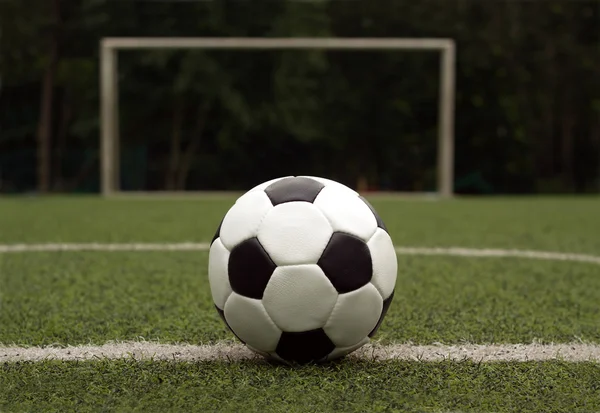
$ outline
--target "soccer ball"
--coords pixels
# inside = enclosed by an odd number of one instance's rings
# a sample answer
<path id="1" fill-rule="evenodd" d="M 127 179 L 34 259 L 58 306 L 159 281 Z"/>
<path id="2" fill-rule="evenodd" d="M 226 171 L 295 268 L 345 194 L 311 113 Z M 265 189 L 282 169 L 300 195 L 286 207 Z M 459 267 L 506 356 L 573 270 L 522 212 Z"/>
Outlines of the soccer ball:
<path id="1" fill-rule="evenodd" d="M 397 259 L 393 244 L 384 224 L 371 205 L 355 191 L 337 182 L 322 178 L 302 176 L 278 178 L 261 184 L 242 195 L 225 215 L 211 243 L 209 257 L 209 282 L 215 306 L 222 319 L 237 338 L 253 351 L 269 358 L 290 363 L 322 362 L 344 356 L 366 344 L 379 328 L 393 298 L 397 273 Z"/>

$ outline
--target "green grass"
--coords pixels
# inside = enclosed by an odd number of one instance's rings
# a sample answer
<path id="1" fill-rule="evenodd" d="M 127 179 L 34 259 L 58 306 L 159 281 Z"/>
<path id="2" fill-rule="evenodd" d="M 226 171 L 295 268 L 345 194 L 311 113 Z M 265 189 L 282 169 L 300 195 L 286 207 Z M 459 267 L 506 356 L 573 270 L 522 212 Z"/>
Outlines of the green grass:
<path id="1" fill-rule="evenodd" d="M 204 343 L 233 337 L 224 326 L 213 307 L 208 281 L 206 252 L 66 252 L 4 255 L 1 276 L 2 304 L 0 308 L 0 342 L 38 345 L 103 343 L 109 340 L 157 339 L 166 342 Z M 378 336 L 383 342 L 453 343 L 465 340 L 480 343 L 529 343 L 534 340 L 568 342 L 578 339 L 600 343 L 600 284 L 599 267 L 595 265 L 513 259 L 476 259 L 449 257 L 401 257 L 395 298 Z"/>
<path id="2" fill-rule="evenodd" d="M 533 249 L 600 254 L 600 197 L 582 198 L 499 198 L 469 199 L 437 202 L 416 200 L 373 199 L 372 202 L 385 221 L 397 246 L 450 246 Z M 234 198 L 216 199 L 118 199 L 107 201 L 94 198 L 19 198 L 0 200 L 0 243 L 30 242 L 86 242 L 93 241 L 116 242 L 149 241 L 162 242 L 209 241 L 223 215 L 234 202 Z"/>
<path id="3" fill-rule="evenodd" d="M 428 412 L 451 411 L 504 411 L 587 412 L 600 410 L 600 365 L 591 363 L 572 364 L 561 362 L 498 363 L 448 362 L 433 363 L 401 362 L 370 363 L 345 361 L 324 367 L 287 368 L 259 362 L 228 363 L 206 363 L 138 362 L 122 361 L 17 363 L 0 366 L 0 409 L 13 412 L 30 411 L 85 411 L 228 412 L 365 412 L 411 411 Z"/>
<path id="4" fill-rule="evenodd" d="M 58 361 L 6 363 L 0 366 L 0 411 L 347 411 L 600 411 L 600 363 L 540 362 L 536 363 L 408 362 L 395 361 L 375 363 L 348 360 L 319 367 L 288 368 L 259 362 L 219 363 L 185 363 L 123 360 L 62 363 Z M 166 342 L 204 343 L 233 338 L 214 311 L 207 282 L 207 252 L 40 252 L 0 255 L 0 344 L 31 345 L 101 343 L 111 340 L 145 339 Z M 577 340 L 600 343 L 600 266 L 592 264 L 507 258 L 466 258 L 423 256 L 400 256 L 396 297 L 376 339 L 386 343 L 411 341 L 418 344 L 470 342 L 489 343 L 571 342 Z M 440 202 L 417 200 L 372 199 L 372 203 L 382 215 L 397 246 L 448 246 L 545 250 L 600 255 L 600 198 L 530 198 L 464 199 Z M 87 242 L 209 242 L 218 224 L 235 199 L 135 200 L 109 200 L 60 197 L 47 199 L 21 198 L 0 200 L 0 243 Z"/>

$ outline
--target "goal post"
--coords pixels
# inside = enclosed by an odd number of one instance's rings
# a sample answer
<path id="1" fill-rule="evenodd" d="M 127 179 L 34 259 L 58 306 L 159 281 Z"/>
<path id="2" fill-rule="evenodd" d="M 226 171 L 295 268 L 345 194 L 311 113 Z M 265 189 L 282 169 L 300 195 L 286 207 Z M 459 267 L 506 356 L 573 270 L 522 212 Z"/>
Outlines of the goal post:
<path id="1" fill-rule="evenodd" d="M 120 192 L 119 138 L 118 87 L 118 51 L 128 49 L 214 49 L 261 50 L 343 50 L 364 51 L 373 50 L 436 51 L 440 53 L 440 78 L 438 110 L 437 194 L 442 198 L 449 198 L 453 196 L 454 162 L 455 63 L 456 57 L 455 41 L 447 38 L 216 38 L 105 38 L 101 39 L 100 62 L 100 97 L 101 101 L 100 138 L 100 172 L 101 194 L 106 197 Z"/>

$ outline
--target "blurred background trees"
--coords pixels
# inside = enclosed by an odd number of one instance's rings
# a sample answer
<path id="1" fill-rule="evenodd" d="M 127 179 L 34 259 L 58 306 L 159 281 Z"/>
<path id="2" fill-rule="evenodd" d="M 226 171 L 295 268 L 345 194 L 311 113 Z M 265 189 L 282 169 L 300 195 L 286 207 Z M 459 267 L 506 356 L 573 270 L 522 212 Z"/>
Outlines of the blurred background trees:
<path id="1" fill-rule="evenodd" d="M 104 36 L 226 36 L 452 37 L 457 42 L 456 159 L 456 191 L 464 193 L 513 193 L 598 192 L 600 185 L 600 9 L 599 1 L 421 0 L 278 2 L 241 1 L 161 2 L 91 0 L 10 0 L 0 2 L 0 192 L 49 191 L 93 192 L 98 190 L 99 146 L 99 41 Z M 121 153 L 123 189 L 245 189 L 261 181 L 285 174 L 319 174 L 356 186 L 359 180 L 373 189 L 420 191 L 434 190 L 437 122 L 438 55 L 424 52 L 327 52 L 128 51 L 119 54 Z"/>

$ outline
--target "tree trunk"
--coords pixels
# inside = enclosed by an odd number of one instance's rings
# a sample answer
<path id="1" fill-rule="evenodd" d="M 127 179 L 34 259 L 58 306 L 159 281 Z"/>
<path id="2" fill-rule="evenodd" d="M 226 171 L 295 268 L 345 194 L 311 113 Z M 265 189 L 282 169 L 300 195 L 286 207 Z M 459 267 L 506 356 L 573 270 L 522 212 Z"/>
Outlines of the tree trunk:
<path id="1" fill-rule="evenodd" d="M 69 125 L 73 115 L 72 107 L 69 94 L 65 93 L 62 100 L 60 124 L 59 124 L 56 136 L 56 148 L 53 171 L 54 181 L 54 189 L 58 191 L 64 191 L 64 183 L 62 173 L 62 165 L 66 144 L 66 138 L 68 134 Z"/>
<path id="2" fill-rule="evenodd" d="M 595 124 L 593 125 L 592 134 L 592 140 L 595 144 L 597 157 L 596 159 L 597 177 L 596 175 L 597 183 L 597 190 L 600 194 L 600 115 L 596 120 Z"/>
<path id="3" fill-rule="evenodd" d="M 572 106 L 570 102 L 566 102 L 567 106 L 562 116 L 561 123 L 561 136 L 562 140 L 561 155 L 564 188 L 568 190 L 573 189 L 574 181 L 574 137 L 575 117 L 572 111 Z"/>
<path id="4" fill-rule="evenodd" d="M 38 191 L 41 193 L 46 193 L 50 190 L 51 172 L 51 147 L 54 88 L 55 75 L 59 57 L 58 48 L 58 27 L 60 24 L 60 15 L 59 0 L 54 0 L 53 5 L 53 10 L 56 26 L 52 28 L 52 35 L 50 36 L 49 57 L 48 65 L 42 81 L 40 112 L 40 116 L 37 134 L 37 161 Z"/>
<path id="5" fill-rule="evenodd" d="M 557 160 L 556 151 L 560 149 L 560 145 L 555 145 L 559 135 L 555 129 L 559 107 L 555 102 L 560 99 L 557 92 L 560 80 L 556 47 L 552 42 L 548 42 L 545 47 L 544 56 L 544 64 L 545 70 L 540 81 L 541 89 L 525 89 L 525 92 L 534 97 L 536 105 L 527 104 L 525 99 L 523 107 L 528 109 L 527 117 L 531 126 L 531 134 L 534 146 L 535 170 L 536 185 L 539 186 L 540 182 L 548 179 L 553 180 L 557 177 Z M 539 108 L 537 113 L 532 108 L 537 105 Z"/>
<path id="6" fill-rule="evenodd" d="M 184 116 L 184 99 L 182 95 L 178 95 L 176 98 L 173 111 L 172 126 L 169 161 L 168 168 L 166 172 L 165 184 L 166 190 L 175 190 L 177 183 L 177 175 L 181 153 L 181 140 Z"/>
<path id="7" fill-rule="evenodd" d="M 194 156 L 200 145 L 208 116 L 208 114 L 212 105 L 212 102 L 205 102 L 199 106 L 198 111 L 196 127 L 189 143 L 184 152 L 182 161 L 181 162 L 177 179 L 177 184 L 176 188 L 179 190 L 184 190 Z"/>
<path id="8" fill-rule="evenodd" d="M 38 126 L 37 141 L 37 160 L 38 182 L 38 191 L 42 193 L 48 192 L 50 188 L 51 141 L 52 129 L 52 121 L 54 90 L 54 82 L 57 60 L 56 42 L 52 40 L 52 48 L 50 56 L 50 60 L 42 82 L 41 101 L 40 118 Z"/>
<path id="9" fill-rule="evenodd" d="M 510 22 L 510 31 L 509 29 L 510 36 L 514 42 L 518 41 L 521 36 L 521 8 L 522 6 L 520 2 L 506 2 L 506 6 L 508 10 L 508 20 L 504 20 Z"/>

